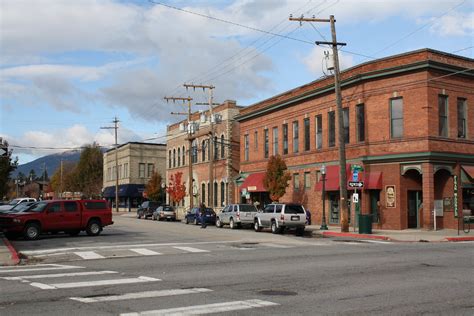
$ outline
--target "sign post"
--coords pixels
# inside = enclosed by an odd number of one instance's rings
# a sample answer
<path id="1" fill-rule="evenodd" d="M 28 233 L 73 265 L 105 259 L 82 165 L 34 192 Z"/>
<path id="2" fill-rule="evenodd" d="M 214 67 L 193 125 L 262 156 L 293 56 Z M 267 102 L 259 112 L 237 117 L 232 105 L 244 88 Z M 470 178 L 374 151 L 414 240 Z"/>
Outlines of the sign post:
<path id="1" fill-rule="evenodd" d="M 358 187 L 362 190 L 363 186 L 363 182 L 359 182 L 359 172 L 363 170 L 362 166 L 357 165 L 353 165 L 351 166 L 352 172 L 352 181 L 349 181 L 349 187 L 353 187 L 354 188 L 354 192 L 352 197 L 352 201 L 355 205 L 354 210 L 353 231 L 355 232 L 356 225 L 356 221 L 358 221 L 358 216 L 360 212 L 359 195 L 357 191 Z M 357 227 L 358 225 L 360 223 L 357 223 Z"/>

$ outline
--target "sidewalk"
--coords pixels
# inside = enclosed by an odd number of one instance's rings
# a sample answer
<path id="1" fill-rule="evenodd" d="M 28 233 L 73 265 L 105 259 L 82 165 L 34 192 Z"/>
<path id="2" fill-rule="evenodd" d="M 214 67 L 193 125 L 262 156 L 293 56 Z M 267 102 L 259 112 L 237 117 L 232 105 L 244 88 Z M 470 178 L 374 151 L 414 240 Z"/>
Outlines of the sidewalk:
<path id="1" fill-rule="evenodd" d="M 318 225 L 306 226 L 306 230 L 312 232 L 313 236 L 324 237 L 341 237 L 359 239 L 366 239 L 383 240 L 401 242 L 445 242 L 468 241 L 474 241 L 474 226 L 469 233 L 464 233 L 461 229 L 458 236 L 458 230 L 446 229 L 435 231 L 430 231 L 418 229 L 394 230 L 373 230 L 371 234 L 359 234 L 356 227 L 356 232 L 351 226 L 348 233 L 344 233 L 340 231 L 340 227 L 336 226 L 333 227 L 329 226 L 327 230 L 320 230 Z"/>
<path id="2" fill-rule="evenodd" d="M 0 234 L 0 266 L 6 266 L 17 265 L 20 261 L 18 254 L 9 241 L 4 235 L 1 231 Z"/>

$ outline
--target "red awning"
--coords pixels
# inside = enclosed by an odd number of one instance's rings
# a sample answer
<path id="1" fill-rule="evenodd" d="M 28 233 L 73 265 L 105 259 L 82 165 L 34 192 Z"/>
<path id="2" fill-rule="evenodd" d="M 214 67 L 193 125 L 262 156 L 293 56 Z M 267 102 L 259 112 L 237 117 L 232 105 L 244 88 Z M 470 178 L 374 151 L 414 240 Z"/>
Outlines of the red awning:
<path id="1" fill-rule="evenodd" d="M 462 168 L 468 175 L 471 179 L 474 179 L 474 166 L 461 165 L 463 166 L 461 166 Z"/>
<path id="2" fill-rule="evenodd" d="M 359 173 L 359 181 L 364 181 L 364 189 L 382 189 L 382 172 L 372 171 L 374 172 L 363 172 Z M 339 166 L 326 166 L 326 176 L 325 191 L 339 191 Z M 346 177 L 348 182 L 352 180 L 352 173 L 350 167 L 350 165 L 346 165 Z M 321 180 L 316 184 L 315 189 L 317 191 L 322 191 L 322 182 Z M 350 187 L 347 187 L 348 190 L 354 190 Z"/>
<path id="3" fill-rule="evenodd" d="M 240 190 L 246 189 L 249 192 L 267 192 L 263 184 L 263 180 L 265 176 L 264 172 L 260 173 L 255 173 L 251 174 L 245 179 L 243 183 L 240 187 Z"/>

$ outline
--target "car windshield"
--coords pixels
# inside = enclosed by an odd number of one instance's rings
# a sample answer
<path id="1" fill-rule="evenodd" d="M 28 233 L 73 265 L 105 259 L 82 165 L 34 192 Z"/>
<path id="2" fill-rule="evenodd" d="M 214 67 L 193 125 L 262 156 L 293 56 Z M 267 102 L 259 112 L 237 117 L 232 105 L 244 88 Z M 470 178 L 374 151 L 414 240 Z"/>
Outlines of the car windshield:
<path id="1" fill-rule="evenodd" d="M 32 205 L 29 211 L 34 212 L 42 212 L 46 207 L 48 203 L 46 202 L 37 202 L 36 204 Z"/>
<path id="2" fill-rule="evenodd" d="M 293 205 L 289 204 L 291 205 L 286 205 L 285 210 L 285 214 L 304 214 L 305 212 L 302 206 L 300 205 Z"/>
<path id="3" fill-rule="evenodd" d="M 240 207 L 240 211 L 243 212 L 256 212 L 257 210 L 255 206 L 246 204 L 241 204 Z"/>
<path id="4" fill-rule="evenodd" d="M 166 206 L 168 207 L 163 207 L 162 210 L 166 212 L 171 212 L 175 210 L 170 206 Z"/>
<path id="5" fill-rule="evenodd" d="M 8 204 L 9 205 L 13 205 L 11 206 L 18 204 L 20 201 L 20 199 L 15 199 L 11 200 Z"/>

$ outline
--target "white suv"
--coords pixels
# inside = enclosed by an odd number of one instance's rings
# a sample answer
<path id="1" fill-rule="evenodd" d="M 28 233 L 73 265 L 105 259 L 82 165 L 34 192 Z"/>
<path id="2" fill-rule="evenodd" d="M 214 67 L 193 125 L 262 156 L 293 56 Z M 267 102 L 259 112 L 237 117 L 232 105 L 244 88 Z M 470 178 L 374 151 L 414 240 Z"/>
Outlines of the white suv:
<path id="1" fill-rule="evenodd" d="M 296 229 L 296 235 L 303 235 L 305 230 L 306 214 L 304 207 L 299 204 L 269 204 L 260 212 L 254 217 L 254 230 L 258 232 L 263 228 L 270 227 L 273 234 L 281 233 L 287 229 Z"/>
<path id="2" fill-rule="evenodd" d="M 8 204 L 0 206 L 0 212 L 3 211 L 7 211 L 11 209 L 18 204 L 26 202 L 36 202 L 36 199 L 34 198 L 30 198 L 24 197 L 26 198 L 16 198 L 11 200 Z"/>

